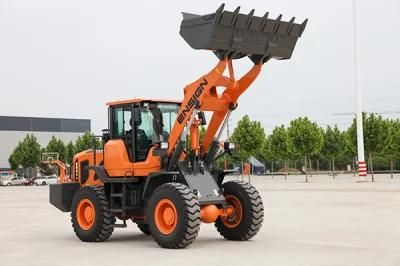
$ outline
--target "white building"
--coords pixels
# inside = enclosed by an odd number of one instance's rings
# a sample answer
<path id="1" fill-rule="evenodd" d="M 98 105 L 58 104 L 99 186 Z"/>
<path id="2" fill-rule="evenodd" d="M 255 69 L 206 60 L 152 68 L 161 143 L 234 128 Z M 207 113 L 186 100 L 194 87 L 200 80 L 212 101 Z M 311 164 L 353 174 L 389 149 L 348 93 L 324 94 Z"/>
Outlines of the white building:
<path id="1" fill-rule="evenodd" d="M 5 169 L 9 168 L 8 158 L 18 144 L 27 134 L 34 134 L 42 147 L 45 147 L 53 135 L 67 143 L 70 141 L 74 141 L 85 132 L 91 130 L 91 121 L 88 119 L 75 119 L 53 118 L 21 117 L 0 116 L 0 169 Z"/>

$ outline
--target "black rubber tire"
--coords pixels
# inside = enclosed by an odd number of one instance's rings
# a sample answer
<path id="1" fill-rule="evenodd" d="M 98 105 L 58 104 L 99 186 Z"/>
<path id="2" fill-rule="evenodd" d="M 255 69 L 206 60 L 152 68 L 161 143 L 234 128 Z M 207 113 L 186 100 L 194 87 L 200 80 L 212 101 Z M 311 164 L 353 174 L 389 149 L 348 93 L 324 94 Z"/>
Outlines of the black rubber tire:
<path id="1" fill-rule="evenodd" d="M 243 214 L 242 219 L 238 225 L 234 228 L 230 228 L 224 225 L 220 218 L 215 222 L 215 226 L 218 231 L 225 239 L 237 241 L 243 241 L 248 240 L 255 236 L 261 228 L 263 220 L 264 214 L 264 210 L 263 203 L 261 197 L 255 187 L 248 183 L 241 181 L 232 181 L 223 183 L 224 195 L 232 195 L 236 197 L 240 202 L 242 206 Z"/>
<path id="2" fill-rule="evenodd" d="M 154 240 L 163 248 L 176 249 L 185 248 L 195 240 L 200 229 L 201 220 L 200 219 L 200 206 L 197 197 L 186 185 L 179 183 L 172 182 L 170 183 L 165 183 L 154 190 L 147 204 L 146 215 L 146 219 L 150 229 L 151 234 Z M 176 227 L 174 231 L 168 235 L 164 234 L 158 229 L 154 218 L 154 214 L 157 203 L 163 199 L 168 199 L 173 202 L 177 211 L 178 218 Z"/>
<path id="3" fill-rule="evenodd" d="M 137 226 L 141 232 L 145 234 L 146 235 L 151 235 L 150 229 L 148 224 L 144 223 L 138 223 Z"/>
<path id="4" fill-rule="evenodd" d="M 41 184 L 42 186 L 46 185 L 46 182 L 44 181 L 43 180 Z"/>
<path id="5" fill-rule="evenodd" d="M 71 220 L 74 231 L 79 239 L 85 242 L 102 242 L 108 239 L 112 234 L 114 230 L 115 217 L 111 213 L 109 210 L 109 204 L 104 191 L 103 187 L 97 186 L 87 186 L 79 189 L 74 195 L 71 207 L 72 210 L 71 215 Z M 77 220 L 76 211 L 78 204 L 82 199 L 87 199 L 91 201 L 94 206 L 95 210 L 95 220 L 94 224 L 91 229 L 87 230 L 82 229 L 79 225 Z"/>

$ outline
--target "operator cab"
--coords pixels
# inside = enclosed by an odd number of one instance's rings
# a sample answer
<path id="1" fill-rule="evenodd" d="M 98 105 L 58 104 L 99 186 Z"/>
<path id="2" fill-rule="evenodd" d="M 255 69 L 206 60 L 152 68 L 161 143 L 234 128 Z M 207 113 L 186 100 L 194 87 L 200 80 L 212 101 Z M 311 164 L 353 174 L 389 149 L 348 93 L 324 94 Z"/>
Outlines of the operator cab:
<path id="1" fill-rule="evenodd" d="M 107 139 L 112 140 L 120 139 L 124 141 L 130 162 L 142 162 L 146 160 L 149 150 L 163 142 L 167 142 L 178 112 L 181 102 L 134 99 L 133 100 L 113 102 L 108 103 L 109 107 L 108 115 L 109 119 L 109 131 L 107 134 Z"/>

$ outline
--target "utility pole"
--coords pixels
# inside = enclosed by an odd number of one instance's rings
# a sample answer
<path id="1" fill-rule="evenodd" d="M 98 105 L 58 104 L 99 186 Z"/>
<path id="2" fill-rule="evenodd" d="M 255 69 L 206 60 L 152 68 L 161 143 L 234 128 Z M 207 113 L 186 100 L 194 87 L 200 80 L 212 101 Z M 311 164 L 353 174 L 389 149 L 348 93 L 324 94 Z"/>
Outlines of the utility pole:
<path id="1" fill-rule="evenodd" d="M 357 0 L 353 0 L 353 30 L 354 42 L 353 40 L 354 48 L 354 53 L 355 79 L 355 83 L 357 94 L 357 111 L 356 115 L 357 133 L 357 142 L 358 164 L 359 182 L 365 182 L 366 180 L 365 178 L 367 174 L 367 169 L 364 156 L 364 141 L 363 130 L 362 107 L 362 87 L 360 66 L 359 59 L 360 58 L 358 46 L 357 16 Z"/>

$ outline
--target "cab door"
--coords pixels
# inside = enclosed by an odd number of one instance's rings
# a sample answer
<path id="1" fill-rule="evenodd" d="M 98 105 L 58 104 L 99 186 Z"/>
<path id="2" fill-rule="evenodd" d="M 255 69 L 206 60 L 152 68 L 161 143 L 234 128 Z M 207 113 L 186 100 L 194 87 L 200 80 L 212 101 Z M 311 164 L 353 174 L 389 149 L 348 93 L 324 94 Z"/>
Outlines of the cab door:
<path id="1" fill-rule="evenodd" d="M 155 127 L 160 123 L 162 124 L 162 121 L 158 122 L 154 119 L 154 116 L 148 105 L 142 106 L 136 106 L 133 113 L 134 121 L 134 126 L 133 130 L 136 137 L 134 141 L 134 163 L 133 165 L 135 176 L 146 176 L 153 172 L 160 171 L 160 165 L 161 163 L 159 155 L 154 154 L 155 143 L 159 142 L 160 140 L 155 131 Z"/>
<path id="2" fill-rule="evenodd" d="M 110 136 L 110 140 L 105 143 L 104 150 L 104 166 L 110 177 L 128 177 L 133 176 L 134 146 L 134 131 L 132 126 L 133 122 L 132 120 L 133 108 L 133 104 L 127 104 L 110 107 L 109 118 Z"/>

